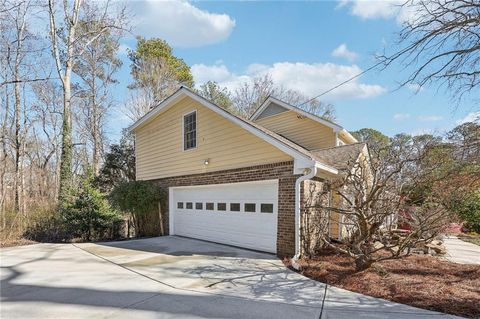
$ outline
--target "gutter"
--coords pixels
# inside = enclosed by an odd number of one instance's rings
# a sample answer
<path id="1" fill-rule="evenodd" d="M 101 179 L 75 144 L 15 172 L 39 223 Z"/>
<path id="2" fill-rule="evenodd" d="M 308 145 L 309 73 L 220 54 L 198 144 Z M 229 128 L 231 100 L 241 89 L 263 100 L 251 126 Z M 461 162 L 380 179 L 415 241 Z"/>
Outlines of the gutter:
<path id="1" fill-rule="evenodd" d="M 292 260 L 292 267 L 298 270 L 299 268 L 297 261 L 300 257 L 301 252 L 300 247 L 301 242 L 300 237 L 300 233 L 301 227 L 300 223 L 301 213 L 301 201 L 300 203 L 301 195 L 301 183 L 306 180 L 313 178 L 317 172 L 317 168 L 314 164 L 314 166 L 310 168 L 306 168 L 303 175 L 298 178 L 295 183 L 295 254 Z"/>

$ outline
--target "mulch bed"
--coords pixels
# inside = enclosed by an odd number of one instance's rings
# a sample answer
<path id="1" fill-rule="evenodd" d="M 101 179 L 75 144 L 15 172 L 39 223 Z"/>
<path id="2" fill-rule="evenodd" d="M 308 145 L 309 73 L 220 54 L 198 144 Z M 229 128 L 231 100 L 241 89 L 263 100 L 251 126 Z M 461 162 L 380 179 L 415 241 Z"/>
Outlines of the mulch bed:
<path id="1" fill-rule="evenodd" d="M 342 288 L 367 295 L 430 310 L 437 311 L 470 318 L 480 318 L 480 265 L 465 265 L 448 262 L 428 255 L 413 255 L 403 259 L 379 262 L 366 271 L 355 273 L 352 258 L 336 254 L 330 251 L 325 251 L 322 255 L 312 259 L 304 259 L 299 262 L 301 266 L 301 273 L 307 277 Z M 290 260 L 284 259 L 285 266 L 290 266 Z"/>

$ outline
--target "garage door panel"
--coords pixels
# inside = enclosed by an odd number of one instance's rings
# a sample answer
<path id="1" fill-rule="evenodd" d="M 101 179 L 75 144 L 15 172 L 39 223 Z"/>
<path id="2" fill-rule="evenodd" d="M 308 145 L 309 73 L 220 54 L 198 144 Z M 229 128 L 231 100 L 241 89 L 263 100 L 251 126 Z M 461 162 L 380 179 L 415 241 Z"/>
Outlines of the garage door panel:
<path id="1" fill-rule="evenodd" d="M 173 233 L 179 235 L 228 244 L 276 253 L 278 190 L 278 180 L 257 182 L 201 186 L 178 188 L 173 188 L 171 192 L 172 218 Z M 273 211 L 268 213 L 261 213 L 261 203 L 270 204 Z M 255 212 L 246 212 L 244 203 L 255 203 Z M 230 203 L 240 204 L 240 211 L 230 211 Z M 225 203 L 227 211 L 217 211 L 217 203 Z M 206 210 L 206 202 L 214 204 L 214 210 Z M 195 209 L 195 203 L 202 203 L 202 209 Z M 186 209 L 187 203 L 191 203 L 191 209 Z M 182 208 L 177 208 L 177 203 L 181 203 Z"/>

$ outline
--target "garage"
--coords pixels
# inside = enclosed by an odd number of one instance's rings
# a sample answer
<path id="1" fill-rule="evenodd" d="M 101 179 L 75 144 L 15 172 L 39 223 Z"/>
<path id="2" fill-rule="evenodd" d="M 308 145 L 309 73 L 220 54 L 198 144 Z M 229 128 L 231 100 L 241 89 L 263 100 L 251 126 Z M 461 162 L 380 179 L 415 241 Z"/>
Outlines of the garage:
<path id="1" fill-rule="evenodd" d="M 170 234 L 205 240 L 268 252 L 276 254 L 278 204 L 278 180 L 238 183 L 180 187 L 170 187 L 169 191 L 170 205 Z"/>

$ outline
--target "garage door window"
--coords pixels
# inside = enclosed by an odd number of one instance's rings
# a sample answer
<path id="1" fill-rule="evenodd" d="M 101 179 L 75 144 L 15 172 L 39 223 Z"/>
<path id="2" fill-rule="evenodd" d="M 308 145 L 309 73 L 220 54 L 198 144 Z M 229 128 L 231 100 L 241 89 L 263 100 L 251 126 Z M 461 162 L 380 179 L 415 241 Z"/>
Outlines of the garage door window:
<path id="1" fill-rule="evenodd" d="M 247 212 L 255 212 L 256 210 L 256 204 L 254 203 L 245 203 L 244 206 L 244 211 Z"/>
<path id="2" fill-rule="evenodd" d="M 207 202 L 206 205 L 206 210 L 214 210 L 214 203 L 210 202 Z"/>
<path id="3" fill-rule="evenodd" d="M 235 212 L 239 212 L 240 210 L 240 203 L 231 203 L 230 206 L 230 211 Z"/>
<path id="4" fill-rule="evenodd" d="M 262 203 L 261 206 L 261 212 L 264 213 L 273 213 L 273 204 L 269 203 Z"/>
<path id="5" fill-rule="evenodd" d="M 217 203 L 217 210 L 220 211 L 226 211 L 226 203 Z"/>
<path id="6" fill-rule="evenodd" d="M 195 207 L 197 210 L 203 210 L 203 203 L 199 202 L 196 202 Z"/>
<path id="7" fill-rule="evenodd" d="M 191 202 L 187 202 L 186 205 L 187 210 L 188 209 L 192 209 L 193 207 L 193 203 Z"/>
<path id="8" fill-rule="evenodd" d="M 179 209 L 183 209 L 184 207 L 184 203 L 182 202 L 177 202 L 177 208 Z"/>

